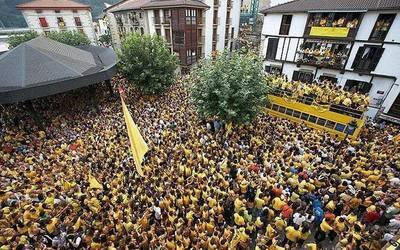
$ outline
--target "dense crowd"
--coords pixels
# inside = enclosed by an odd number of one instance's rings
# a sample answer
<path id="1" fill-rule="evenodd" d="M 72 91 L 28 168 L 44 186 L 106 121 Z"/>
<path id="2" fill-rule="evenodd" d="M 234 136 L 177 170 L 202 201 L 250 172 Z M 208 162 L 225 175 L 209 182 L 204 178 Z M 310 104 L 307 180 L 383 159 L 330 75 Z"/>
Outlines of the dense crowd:
<path id="1" fill-rule="evenodd" d="M 319 83 L 315 81 L 309 83 L 298 81 L 288 81 L 285 76 L 275 75 L 267 75 L 268 82 L 274 87 L 282 90 L 293 97 L 293 98 L 306 97 L 313 100 L 315 103 L 323 105 L 328 104 L 333 104 L 340 105 L 361 111 L 365 111 L 368 107 L 369 103 L 369 96 L 355 92 L 346 91 L 335 84 L 329 81 L 325 80 Z"/>
<path id="2" fill-rule="evenodd" d="M 391 125 L 369 123 L 358 140 L 344 142 L 321 131 L 313 130 L 302 125 L 263 114 L 250 124 L 230 127 L 217 120 L 202 121 L 198 118 L 183 84 L 179 82 L 163 95 L 158 97 L 142 97 L 123 80 L 115 78 L 114 84 L 123 84 L 126 89 L 126 102 L 150 149 L 144 162 L 144 178 L 137 176 L 129 150 L 128 138 L 118 97 L 112 97 L 99 85 L 96 95 L 98 108 L 94 109 L 86 97 L 90 90 L 81 90 L 34 101 L 34 106 L 42 114 L 45 121 L 44 130 L 40 130 L 19 105 L 4 107 L 1 114 L 0 157 L 0 249 L 207 249 L 211 250 L 236 249 L 379 249 L 399 232 L 400 224 L 400 210 L 399 187 L 400 147 L 394 143 L 393 136 L 399 133 L 399 129 Z M 95 189 L 90 187 L 89 176 L 93 176 L 104 187 Z"/>

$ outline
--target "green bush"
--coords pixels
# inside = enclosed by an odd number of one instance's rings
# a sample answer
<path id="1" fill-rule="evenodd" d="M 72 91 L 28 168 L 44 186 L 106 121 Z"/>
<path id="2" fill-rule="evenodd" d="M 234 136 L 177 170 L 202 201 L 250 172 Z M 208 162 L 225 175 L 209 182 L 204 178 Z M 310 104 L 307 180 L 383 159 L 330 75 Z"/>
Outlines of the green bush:
<path id="1" fill-rule="evenodd" d="M 252 53 L 228 52 L 226 51 L 221 54 L 216 55 L 215 58 L 201 60 L 191 73 L 190 77 L 191 87 L 191 98 L 197 108 L 199 115 L 204 118 L 215 116 L 227 122 L 244 123 L 253 120 L 262 109 L 268 101 L 267 92 L 267 85 L 263 70 L 262 62 L 256 54 Z"/>
<path id="2" fill-rule="evenodd" d="M 176 56 L 170 53 L 170 51 L 162 37 L 146 35 L 141 35 L 137 33 L 131 33 L 124 41 L 119 52 L 119 68 L 122 75 L 126 78 L 140 90 L 146 94 L 157 94 L 163 92 L 175 82 L 175 72 L 178 66 L 178 60 Z"/>
<path id="3" fill-rule="evenodd" d="M 89 45 L 91 43 L 89 39 L 86 35 L 86 34 L 80 32 L 74 31 L 56 32 L 55 31 L 48 33 L 46 36 L 51 39 L 59 42 L 73 46 L 85 45 Z M 20 44 L 28 41 L 37 37 L 38 37 L 38 33 L 37 32 L 32 30 L 24 33 L 20 34 L 13 35 L 8 38 L 9 47 L 10 49 L 14 48 Z"/>
<path id="4" fill-rule="evenodd" d="M 32 31 L 25 32 L 21 34 L 17 34 L 9 36 L 8 41 L 7 41 L 9 45 L 9 49 L 15 48 L 16 47 L 20 44 L 28 41 L 37 37 L 38 37 L 38 33 L 36 31 L 30 30 Z"/>

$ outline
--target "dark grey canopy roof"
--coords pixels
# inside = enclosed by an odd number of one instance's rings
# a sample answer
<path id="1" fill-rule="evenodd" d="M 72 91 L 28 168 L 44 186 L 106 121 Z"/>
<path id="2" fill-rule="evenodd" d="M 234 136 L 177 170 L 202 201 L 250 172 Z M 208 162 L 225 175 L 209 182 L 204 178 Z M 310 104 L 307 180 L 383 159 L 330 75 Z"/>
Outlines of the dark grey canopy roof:
<path id="1" fill-rule="evenodd" d="M 20 45 L 6 53 L 0 55 L 0 104 L 19 102 L 55 94 L 97 83 L 111 78 L 116 71 L 116 55 L 112 49 L 89 45 L 89 46 L 74 47 L 43 37 L 39 37 Z"/>

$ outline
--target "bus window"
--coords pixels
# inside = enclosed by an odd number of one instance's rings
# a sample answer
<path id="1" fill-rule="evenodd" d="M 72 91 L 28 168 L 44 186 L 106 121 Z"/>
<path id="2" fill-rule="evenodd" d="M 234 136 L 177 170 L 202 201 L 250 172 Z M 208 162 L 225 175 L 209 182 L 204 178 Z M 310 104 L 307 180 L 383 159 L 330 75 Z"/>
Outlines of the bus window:
<path id="1" fill-rule="evenodd" d="M 327 119 L 319 118 L 318 117 L 317 124 L 321 126 L 325 126 L 326 120 Z"/>
<path id="2" fill-rule="evenodd" d="M 309 115 L 305 113 L 304 113 L 301 114 L 301 119 L 306 120 L 307 122 Z"/>
<path id="3" fill-rule="evenodd" d="M 332 129 L 335 127 L 335 122 L 328 120 L 327 121 L 325 127 Z"/>
<path id="4" fill-rule="evenodd" d="M 344 131 L 345 127 L 345 125 L 343 124 L 337 123 L 335 127 L 335 130 L 342 132 Z"/>
<path id="5" fill-rule="evenodd" d="M 286 114 L 292 116 L 293 112 L 293 110 L 288 108 L 287 107 Z"/>
<path id="6" fill-rule="evenodd" d="M 314 123 L 316 123 L 317 119 L 317 117 L 312 115 L 310 115 L 308 121 Z"/>

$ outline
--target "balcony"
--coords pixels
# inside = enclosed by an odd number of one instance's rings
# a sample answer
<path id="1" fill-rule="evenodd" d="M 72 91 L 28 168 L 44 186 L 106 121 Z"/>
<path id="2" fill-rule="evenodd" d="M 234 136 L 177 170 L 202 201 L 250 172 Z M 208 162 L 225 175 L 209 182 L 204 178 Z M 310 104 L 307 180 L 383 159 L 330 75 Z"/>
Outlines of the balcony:
<path id="1" fill-rule="evenodd" d="M 307 51 L 298 51 L 299 57 L 297 61 L 298 64 L 304 64 L 319 67 L 335 69 L 339 69 L 337 70 L 343 69 L 347 58 L 347 55 L 344 53 L 338 52 L 340 53 L 334 53 L 327 51 L 328 52 L 322 51 L 309 51 L 305 50 Z"/>
<path id="2" fill-rule="evenodd" d="M 361 13 L 313 13 L 309 15 L 308 24 L 305 29 L 304 36 L 309 37 L 334 38 L 343 39 L 354 39 L 356 35 L 360 23 L 361 17 Z"/>
<path id="3" fill-rule="evenodd" d="M 299 50 L 297 52 L 297 65 L 302 64 L 314 66 L 320 68 L 328 68 L 340 70 L 344 69 L 345 64 L 348 57 L 348 53 L 350 50 L 350 43 L 347 42 L 323 40 L 315 40 L 309 39 L 304 43 L 299 46 Z"/>
<path id="4" fill-rule="evenodd" d="M 348 116 L 357 119 L 361 119 L 363 118 L 363 114 L 364 112 L 362 110 L 356 109 L 342 105 L 343 104 L 325 103 L 321 103 L 314 97 L 310 95 L 311 96 L 295 96 L 291 91 L 274 88 L 270 94 L 277 97 L 281 97 L 285 99 L 289 99 L 293 102 L 294 101 L 295 102 L 313 106 L 316 107 L 321 110 L 325 109 L 335 113 Z"/>

